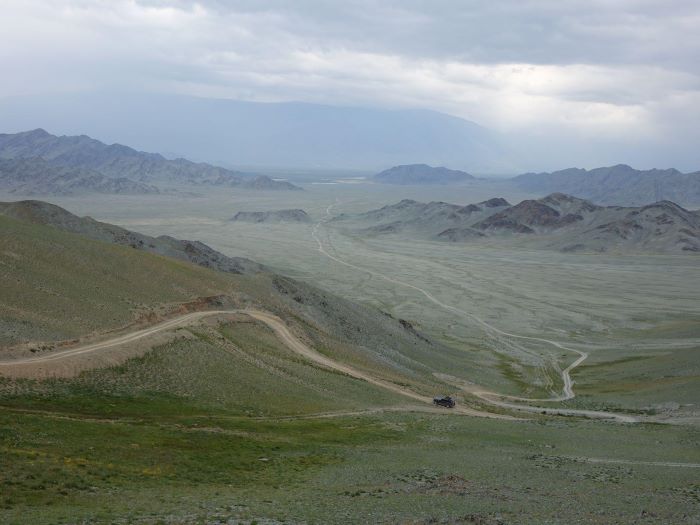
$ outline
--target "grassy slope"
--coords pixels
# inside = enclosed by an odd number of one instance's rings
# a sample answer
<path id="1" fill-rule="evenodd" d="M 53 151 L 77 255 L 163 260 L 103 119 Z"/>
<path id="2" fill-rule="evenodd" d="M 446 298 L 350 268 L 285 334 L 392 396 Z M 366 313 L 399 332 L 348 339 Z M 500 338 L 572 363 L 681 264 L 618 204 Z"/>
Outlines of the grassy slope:
<path id="1" fill-rule="evenodd" d="M 232 292 L 235 282 L 228 276 L 171 259 L 147 254 L 131 249 L 89 240 L 77 235 L 65 233 L 52 228 L 28 224 L 0 216 L 0 274 L 3 280 L 0 307 L 0 346 L 29 340 L 72 338 L 89 332 L 122 326 L 131 322 L 139 310 L 152 308 L 162 303 L 185 302 L 198 297 Z"/>

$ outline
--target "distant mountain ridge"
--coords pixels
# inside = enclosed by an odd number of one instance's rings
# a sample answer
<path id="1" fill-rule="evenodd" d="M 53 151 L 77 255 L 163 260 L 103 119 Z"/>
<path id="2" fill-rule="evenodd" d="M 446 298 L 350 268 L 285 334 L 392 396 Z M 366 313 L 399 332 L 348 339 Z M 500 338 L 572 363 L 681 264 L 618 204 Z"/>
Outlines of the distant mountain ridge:
<path id="1" fill-rule="evenodd" d="M 273 180 L 266 176 L 238 172 L 204 163 L 196 163 L 183 159 L 168 160 L 160 154 L 141 152 L 120 144 L 108 145 L 84 135 L 78 136 L 55 136 L 42 129 L 12 134 L 0 134 L 0 159 L 14 159 L 39 158 L 48 164 L 47 169 L 67 169 L 90 170 L 93 178 L 96 173 L 108 178 L 126 179 L 135 182 L 132 186 L 135 190 L 139 188 L 138 183 L 149 185 L 173 183 L 195 185 L 206 185 L 273 190 L 294 190 L 299 188 L 287 182 Z M 73 176 L 74 186 L 77 186 L 77 177 Z M 86 189 L 90 189 L 91 184 L 86 180 Z"/>
<path id="2" fill-rule="evenodd" d="M 638 206 L 662 200 L 668 200 L 687 205 L 700 205 L 700 171 L 691 173 L 682 173 L 675 169 L 664 169 L 638 170 L 623 164 L 609 167 L 603 167 L 590 170 L 571 168 L 548 173 L 526 173 L 513 178 L 512 182 L 521 190 L 538 193 L 560 192 L 591 200 L 597 203 Z"/>
<path id="3" fill-rule="evenodd" d="M 456 184 L 475 179 L 472 175 L 463 171 L 455 170 L 444 167 L 433 167 L 426 164 L 412 164 L 408 165 L 401 165 L 390 168 L 375 175 L 372 179 L 376 182 L 387 184 L 412 185 L 429 185 L 431 184 L 440 185 Z"/>
<path id="4" fill-rule="evenodd" d="M 553 193 L 541 199 L 524 201 L 512 206 L 503 199 L 491 199 L 482 203 L 463 206 L 439 202 L 424 203 L 408 200 L 357 215 L 342 214 L 328 223 L 367 235 L 399 234 L 416 236 L 421 238 L 459 242 L 490 239 L 564 251 L 637 251 L 657 253 L 683 253 L 700 252 L 700 212 L 689 211 L 670 201 L 663 201 L 639 207 L 599 206 L 583 199 L 560 193 Z"/>

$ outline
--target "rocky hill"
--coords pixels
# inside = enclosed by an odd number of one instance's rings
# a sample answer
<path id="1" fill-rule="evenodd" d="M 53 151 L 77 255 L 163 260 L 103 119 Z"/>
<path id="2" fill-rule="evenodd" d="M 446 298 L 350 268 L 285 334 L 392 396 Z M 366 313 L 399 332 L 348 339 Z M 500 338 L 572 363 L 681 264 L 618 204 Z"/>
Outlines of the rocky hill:
<path id="1" fill-rule="evenodd" d="M 536 193 L 560 192 L 591 200 L 597 203 L 615 205 L 638 206 L 661 200 L 668 200 L 689 206 L 700 206 L 700 172 L 684 173 L 674 169 L 665 169 L 637 170 L 629 166 L 621 164 L 615 166 L 598 168 L 590 170 L 572 168 L 549 173 L 527 173 L 511 179 L 519 189 Z"/>
<path id="2" fill-rule="evenodd" d="M 190 262 L 205 267 L 236 274 L 260 272 L 264 268 L 259 264 L 244 258 L 227 256 L 198 241 L 179 240 L 168 236 L 153 237 L 135 232 L 113 225 L 97 221 L 89 217 L 79 217 L 58 206 L 42 201 L 29 200 L 13 202 L 0 202 L 0 214 L 21 221 L 50 226 L 67 232 L 79 234 L 97 240 L 125 246 L 144 251 Z"/>
<path id="3" fill-rule="evenodd" d="M 387 184 L 412 185 L 439 185 L 456 184 L 475 179 L 472 175 L 462 171 L 454 170 L 443 167 L 434 167 L 424 164 L 411 164 L 392 167 L 377 174 L 372 178 L 376 182 Z"/>
<path id="4" fill-rule="evenodd" d="M 587 201 L 559 193 L 555 193 L 539 200 L 526 200 L 491 216 L 475 224 L 475 228 L 482 230 L 499 231 L 511 231 L 517 233 L 534 233 L 536 229 L 547 230 L 561 228 L 583 220 L 583 215 L 603 209 Z"/>
<path id="5" fill-rule="evenodd" d="M 229 220 L 233 222 L 248 222 L 257 223 L 280 222 L 290 222 L 307 223 L 312 221 L 305 211 L 300 209 L 283 209 L 285 210 L 265 211 L 244 211 L 238 212 Z"/>
<path id="6" fill-rule="evenodd" d="M 564 251 L 595 251 L 604 252 L 613 249 L 624 249 L 654 252 L 685 253 L 700 253 L 700 213 L 691 212 L 670 201 L 661 201 L 643 207 L 633 208 L 608 207 L 600 210 L 589 219 L 584 218 L 582 225 L 572 229 L 566 237 L 552 244 Z"/>
<path id="7" fill-rule="evenodd" d="M 503 199 L 493 199 L 477 204 L 463 206 L 439 202 L 423 203 L 407 200 L 362 214 L 337 216 L 330 224 L 367 235 L 400 234 L 417 236 L 421 238 L 459 242 L 488 240 L 528 245 L 532 247 L 574 251 L 604 252 L 609 251 L 668 253 L 685 253 L 700 252 L 700 213 L 689 211 L 668 200 L 641 207 L 598 206 L 588 201 L 560 193 L 554 193 L 541 199 L 523 201 L 513 207 Z"/>
<path id="8" fill-rule="evenodd" d="M 495 198 L 476 204 L 471 204 L 464 206 L 441 202 L 422 203 L 414 200 L 405 199 L 396 204 L 385 206 L 379 209 L 360 214 L 343 214 L 334 218 L 331 222 L 337 226 L 359 230 L 369 234 L 381 234 L 406 232 L 416 232 L 430 236 L 439 234 L 445 230 L 459 228 L 472 224 L 510 206 L 506 200 L 501 198 Z"/>
<path id="9" fill-rule="evenodd" d="M 14 134 L 0 134 L 0 159 L 40 158 L 54 167 L 88 170 L 108 178 L 128 179 L 149 185 L 173 184 L 206 185 L 272 190 L 298 190 L 299 188 L 287 182 L 273 180 L 266 176 L 234 171 L 204 163 L 197 163 L 184 159 L 167 159 L 159 154 L 141 152 L 119 144 L 108 145 L 84 135 L 78 136 L 54 136 L 41 129 Z"/>

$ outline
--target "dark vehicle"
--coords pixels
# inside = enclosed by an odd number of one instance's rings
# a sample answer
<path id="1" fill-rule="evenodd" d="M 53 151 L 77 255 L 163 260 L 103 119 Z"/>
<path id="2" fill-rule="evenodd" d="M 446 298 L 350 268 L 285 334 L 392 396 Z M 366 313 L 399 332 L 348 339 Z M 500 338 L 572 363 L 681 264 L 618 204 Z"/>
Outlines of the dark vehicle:
<path id="1" fill-rule="evenodd" d="M 444 396 L 442 397 L 436 397 L 433 399 L 433 403 L 438 406 L 441 406 L 447 408 L 453 408 L 455 405 L 455 401 L 449 396 Z"/>

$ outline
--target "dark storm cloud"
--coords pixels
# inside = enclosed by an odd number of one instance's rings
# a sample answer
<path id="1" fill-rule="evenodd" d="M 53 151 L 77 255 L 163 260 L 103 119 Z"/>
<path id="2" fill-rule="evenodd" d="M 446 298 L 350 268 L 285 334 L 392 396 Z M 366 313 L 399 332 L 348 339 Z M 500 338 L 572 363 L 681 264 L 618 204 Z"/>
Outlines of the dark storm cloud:
<path id="1" fill-rule="evenodd" d="M 616 1 L 605 0 L 533 1 L 522 0 L 478 1 L 426 1 L 420 0 L 333 2 L 305 0 L 293 2 L 275 1 L 211 1 L 200 3 L 221 13 L 277 14 L 278 28 L 303 35 L 318 42 L 329 42 L 370 51 L 380 51 L 425 58 L 450 59 L 474 62 L 519 62 L 545 64 L 587 63 L 592 64 L 639 64 L 662 63 L 683 69 L 698 70 L 700 6 L 696 0 Z"/>

